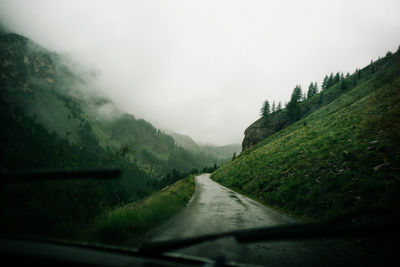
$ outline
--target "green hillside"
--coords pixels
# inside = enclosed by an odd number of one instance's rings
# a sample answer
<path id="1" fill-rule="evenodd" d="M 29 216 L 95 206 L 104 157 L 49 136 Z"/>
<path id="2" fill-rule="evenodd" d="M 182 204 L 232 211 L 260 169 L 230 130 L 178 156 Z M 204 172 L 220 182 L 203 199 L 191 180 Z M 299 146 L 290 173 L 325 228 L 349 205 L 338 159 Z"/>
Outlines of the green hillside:
<path id="1" fill-rule="evenodd" d="M 344 79 L 346 87 L 339 83 L 299 104 L 311 110 L 298 121 L 277 132 L 245 151 L 233 161 L 222 166 L 212 174 L 212 178 L 218 182 L 254 198 L 266 204 L 302 217 L 319 219 L 334 216 L 343 212 L 371 208 L 398 208 L 400 203 L 400 54 L 398 50 L 395 54 L 389 53 L 385 57 Z"/>
<path id="2" fill-rule="evenodd" d="M 245 132 L 245 136 L 242 143 L 242 149 L 245 150 L 253 146 L 279 131 L 289 126 L 300 119 L 327 105 L 342 95 L 354 88 L 361 83 L 371 78 L 374 73 L 388 62 L 384 59 L 371 64 L 360 70 L 357 69 L 353 75 L 340 73 L 332 74 L 326 75 L 321 85 L 321 91 L 319 94 L 317 83 L 311 82 L 307 90 L 303 91 L 300 85 L 296 85 L 289 102 L 284 109 L 281 108 L 281 102 L 276 106 L 274 102 L 272 107 L 268 100 L 264 101 L 263 109 L 267 101 L 270 110 L 262 115 L 259 119 L 246 128 Z"/>
<path id="3" fill-rule="evenodd" d="M 86 146 L 88 141 L 92 142 L 94 146 L 117 153 L 123 151 L 125 157 L 148 174 L 157 178 L 161 178 L 175 169 L 181 172 L 187 172 L 193 169 L 201 169 L 207 166 L 211 166 L 217 161 L 217 157 L 211 157 L 186 150 L 176 145 L 172 137 L 163 133 L 146 121 L 120 111 L 111 100 L 97 94 L 89 93 L 96 89 L 91 88 L 86 73 L 75 73 L 60 56 L 39 46 L 27 38 L 14 34 L 1 34 L 0 39 L 0 94 L 3 101 L 13 109 L 18 109 L 24 114 L 50 131 L 74 144 L 81 146 Z M 104 114 L 104 109 L 110 109 L 110 114 Z"/>

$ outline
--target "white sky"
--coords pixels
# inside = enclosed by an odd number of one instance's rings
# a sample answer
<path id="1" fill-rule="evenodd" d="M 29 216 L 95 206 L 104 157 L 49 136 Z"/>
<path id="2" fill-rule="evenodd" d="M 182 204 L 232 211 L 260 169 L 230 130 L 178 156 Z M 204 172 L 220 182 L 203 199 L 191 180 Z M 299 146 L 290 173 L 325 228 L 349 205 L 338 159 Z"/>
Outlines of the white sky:
<path id="1" fill-rule="evenodd" d="M 286 102 L 296 84 L 301 84 L 305 90 L 311 81 L 317 81 L 319 86 L 324 75 L 333 72 L 351 72 L 385 55 L 387 51 L 396 51 L 400 44 L 400 1 L 368 1 L 364 0 L 354 1 L 262 1 L 212 0 L 192 1 L 188 0 L 98 1 L 70 1 L 0 0 L 0 21 L 6 28 L 28 37 L 48 49 L 71 56 L 81 64 L 98 71 L 96 86 L 126 111 L 154 123 L 159 127 L 190 135 L 196 141 L 205 143 L 224 144 L 241 142 L 245 128 L 258 118 L 261 105 L 265 99 Z"/>

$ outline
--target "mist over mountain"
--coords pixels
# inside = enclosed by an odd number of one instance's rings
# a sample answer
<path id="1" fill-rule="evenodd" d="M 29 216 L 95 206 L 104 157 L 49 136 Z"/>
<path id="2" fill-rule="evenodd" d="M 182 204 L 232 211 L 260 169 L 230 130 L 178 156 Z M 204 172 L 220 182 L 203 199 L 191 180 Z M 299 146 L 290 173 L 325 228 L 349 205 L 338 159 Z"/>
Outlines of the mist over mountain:
<path id="1" fill-rule="evenodd" d="M 87 265 L 91 262 L 117 264 L 138 259 L 139 265 L 192 265 L 223 266 L 256 264 L 262 266 L 393 266 L 388 262 L 398 262 L 400 246 L 397 238 L 400 206 L 400 0 L 319 1 L 209 0 L 196 1 L 178 0 L 119 0 L 109 1 L 87 0 L 0 0 L 0 245 L 0 253 L 10 259 L 34 264 L 36 260 L 46 263 L 62 261 L 67 264 Z"/>
<path id="2" fill-rule="evenodd" d="M 221 163 L 232 158 L 234 154 L 237 155 L 241 152 L 241 144 L 233 144 L 221 146 L 202 144 L 197 144 L 190 136 L 181 134 L 175 133 L 171 131 L 164 131 L 173 137 L 177 145 L 183 148 L 196 153 L 202 153 L 212 158 L 217 158 L 219 163 Z"/>
<path id="3" fill-rule="evenodd" d="M 32 235 L 75 240 L 99 239 L 106 235 L 109 241 L 115 239 L 115 235 L 108 236 L 94 224 L 96 218 L 105 214 L 112 209 L 144 198 L 165 187 L 170 188 L 161 195 L 169 197 L 164 208 L 166 219 L 177 211 L 174 205 L 185 206 L 194 188 L 194 182 L 190 183 L 190 192 L 169 195 L 174 183 L 192 173 L 197 173 L 201 170 L 215 170 L 220 159 L 200 152 L 190 151 L 176 145 L 174 139 L 161 131 L 148 122 L 120 110 L 118 106 L 95 87 L 96 72 L 75 64 L 73 60 L 42 47 L 26 37 L 5 31 L 0 34 L 0 125 L 2 129 L 0 133 L 0 169 L 2 178 L 12 176 L 0 189 L 0 216 L 7 219 L 0 221 L 1 232 Z M 33 179 L 28 182 L 19 180 L 12 175 L 16 172 L 24 171 L 28 173 L 45 172 L 51 169 L 63 174 L 69 171 L 95 169 L 101 173 L 110 168 L 120 170 L 122 174 L 118 179 L 99 179 L 75 178 L 73 174 L 65 179 L 57 179 L 57 176 L 46 179 Z M 156 224 L 161 218 L 156 213 L 151 224 Z M 31 175 L 26 174 L 27 179 L 31 179 Z M 116 231 L 121 235 L 126 236 L 120 231 Z M 110 225 L 105 223 L 107 230 Z"/>
<path id="4" fill-rule="evenodd" d="M 118 0 L 114 1 L 76 0 L 63 1 L 41 0 L 32 1 L 16 0 L 0 0 L 0 19 L 9 30 L 23 35 L 60 54 L 67 55 L 90 69 L 95 69 L 97 76 L 91 82 L 124 111 L 150 122 L 162 129 L 171 129 L 178 133 L 187 134 L 197 142 L 221 145 L 242 142 L 244 129 L 258 118 L 259 112 L 254 106 L 260 107 L 266 98 L 275 101 L 288 101 L 293 86 L 300 83 L 304 88 L 311 81 L 316 81 L 320 84 L 325 74 L 332 71 L 351 72 L 377 59 L 388 50 L 395 50 L 400 42 L 399 0 L 377 0 L 354 1 L 338 0 L 334 4 L 316 0 L 298 1 L 264 1 L 220 0 L 188 1 L 184 0 L 166 1 L 161 0 L 141 1 Z"/>
<path id="5" fill-rule="evenodd" d="M 96 73 L 79 67 L 75 67 L 71 61 L 38 45 L 32 41 L 22 36 L 10 33 L 1 35 L 1 75 L 0 80 L 2 100 L 10 109 L 18 109 L 23 115 L 71 144 L 94 151 L 100 149 L 114 153 L 122 153 L 124 158 L 136 165 L 151 176 L 161 178 L 168 172 L 173 170 L 188 171 L 214 165 L 220 158 L 210 155 L 205 155 L 198 151 L 189 151 L 176 145 L 174 139 L 144 120 L 121 111 L 116 104 L 96 89 L 92 80 L 96 78 Z M 31 151 L 33 156 L 36 151 Z"/>

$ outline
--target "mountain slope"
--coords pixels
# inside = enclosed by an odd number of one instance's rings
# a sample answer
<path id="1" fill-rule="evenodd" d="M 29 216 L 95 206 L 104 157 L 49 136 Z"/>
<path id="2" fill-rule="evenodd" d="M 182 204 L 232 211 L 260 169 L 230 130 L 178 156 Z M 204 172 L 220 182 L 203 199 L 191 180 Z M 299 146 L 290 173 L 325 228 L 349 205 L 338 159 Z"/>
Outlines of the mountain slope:
<path id="1" fill-rule="evenodd" d="M 95 218 L 115 208 L 143 198 L 183 177 L 182 172 L 211 165 L 215 162 L 195 154 L 177 146 L 172 138 L 153 127 L 150 123 L 120 111 L 111 101 L 95 93 L 90 84 L 90 78 L 84 73 L 77 73 L 57 54 L 50 52 L 24 37 L 16 34 L 2 33 L 0 37 L 0 148 L 0 173 L 3 179 L 3 172 L 10 171 L 53 169 L 61 170 L 101 168 L 116 168 L 122 170 L 120 179 L 92 179 L 69 177 L 75 179 L 40 179 L 28 181 L 10 180 L 0 180 L 0 232 L 8 235 L 13 234 L 40 237 L 87 241 L 87 234 L 91 231 Z M 155 210 L 153 217 L 158 220 Z M 181 194 L 175 194 L 172 199 Z"/>
<path id="2" fill-rule="evenodd" d="M 370 208 L 398 208 L 400 204 L 400 128 L 400 52 L 394 54 L 388 53 L 386 57 L 363 69 L 361 74 L 356 73 L 348 78 L 349 80 L 363 77 L 354 87 L 323 107 L 284 129 L 277 132 L 256 145 L 248 149 L 233 161 L 222 166 L 211 175 L 214 180 L 268 204 L 297 215 L 312 218 L 330 217 L 344 212 Z M 313 98 L 321 97 L 321 93 Z"/>
<path id="3" fill-rule="evenodd" d="M 189 137 L 189 136 L 176 133 L 167 130 L 167 134 L 171 135 L 175 141 L 177 145 L 189 151 L 207 156 L 209 158 L 216 159 L 218 164 L 220 164 L 226 161 L 231 159 L 234 153 L 238 155 L 241 151 L 241 144 L 231 144 L 222 146 L 212 145 L 206 145 L 198 144 Z"/>
<path id="4" fill-rule="evenodd" d="M 268 137 L 292 124 L 299 119 L 303 118 L 306 116 L 327 105 L 359 84 L 370 78 L 379 68 L 381 68 L 384 61 L 379 61 L 374 63 L 373 63 L 361 70 L 357 70 L 353 75 L 347 74 L 346 77 L 342 74 L 338 73 L 334 76 L 332 72 L 328 78 L 327 74 L 321 86 L 322 91 L 318 94 L 314 95 L 317 91 L 317 87 L 315 82 L 315 92 L 306 94 L 309 96 L 305 99 L 301 95 L 294 108 L 292 100 L 289 102 L 285 108 L 276 110 L 262 117 L 247 127 L 244 133 L 245 135 L 242 145 L 242 149 L 243 151 L 250 148 Z M 292 113 L 297 110 L 296 114 Z M 297 88 L 301 90 L 301 86 Z"/>
<path id="5" fill-rule="evenodd" d="M 132 115 L 123 113 L 109 100 L 95 92 L 90 83 L 91 73 L 75 73 L 60 56 L 41 47 L 25 37 L 14 34 L 1 34 L 0 39 L 0 78 L 1 96 L 5 103 L 13 109 L 17 109 L 51 132 L 55 133 L 60 137 L 75 145 L 96 148 L 97 146 L 115 153 L 123 153 L 126 158 L 146 172 L 154 177 L 161 177 L 175 169 L 186 172 L 194 168 L 198 169 L 215 164 L 216 159 L 193 153 L 177 146 L 172 138 L 158 130 L 149 123 L 141 119 L 137 119 Z"/>

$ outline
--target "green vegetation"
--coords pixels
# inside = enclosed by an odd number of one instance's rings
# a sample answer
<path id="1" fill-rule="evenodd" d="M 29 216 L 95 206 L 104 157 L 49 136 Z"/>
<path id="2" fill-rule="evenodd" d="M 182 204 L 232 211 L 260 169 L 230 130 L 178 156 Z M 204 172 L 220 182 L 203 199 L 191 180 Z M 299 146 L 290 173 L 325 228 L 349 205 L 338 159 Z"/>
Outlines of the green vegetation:
<path id="1" fill-rule="evenodd" d="M 0 60 L 5 63 L 0 65 L 0 95 L 4 103 L 11 108 L 8 112 L 17 109 L 25 116 L 40 124 L 48 131 L 53 133 L 75 145 L 91 149 L 97 154 L 102 152 L 93 150 L 100 148 L 113 152 L 124 151 L 125 160 L 132 162 L 143 171 L 154 178 L 161 178 L 174 169 L 184 172 L 188 172 L 193 169 L 200 169 L 206 166 L 212 166 L 218 159 L 212 156 L 186 150 L 176 145 L 173 138 L 157 129 L 143 119 L 137 119 L 132 115 L 123 113 L 109 100 L 101 96 L 87 93 L 91 91 L 87 82 L 80 76 L 67 67 L 59 56 L 40 47 L 28 39 L 15 34 L 1 34 L 0 39 Z M 111 109 L 108 113 L 100 112 L 105 108 Z"/>
<path id="2" fill-rule="evenodd" d="M 149 123 L 141 119 L 136 119 L 133 115 L 125 114 L 112 120 L 104 121 L 101 122 L 101 127 L 105 134 L 110 137 L 116 147 L 124 147 L 128 150 L 126 155 L 136 162 L 140 166 L 148 172 L 157 176 L 162 176 L 174 169 L 184 172 L 188 172 L 194 169 L 199 169 L 213 164 L 218 160 L 214 157 L 210 157 L 202 153 L 198 153 L 194 151 L 190 151 L 176 145 L 174 139 L 170 136 L 155 128 Z"/>
<path id="3" fill-rule="evenodd" d="M 261 116 L 265 118 L 265 117 L 269 116 L 267 115 L 270 114 L 271 111 L 269 101 L 267 100 L 265 100 L 262 107 L 260 111 Z"/>
<path id="4" fill-rule="evenodd" d="M 396 208 L 400 207 L 400 122 L 400 52 L 398 51 L 344 78 L 337 77 L 343 81 L 331 84 L 336 78 L 332 75 L 327 78 L 323 85 L 324 91 L 316 94 L 306 101 L 298 102 L 302 118 L 284 129 L 275 132 L 261 142 L 243 152 L 232 161 L 225 164 L 212 174 L 212 178 L 222 184 L 269 205 L 298 216 L 311 219 L 329 218 L 345 212 L 371 208 Z"/>
<path id="5" fill-rule="evenodd" d="M 0 168 L 8 170 L 33 170 L 50 168 L 64 170 L 94 168 L 118 168 L 124 172 L 120 179 L 110 181 L 90 179 L 79 179 L 5 183 L 0 180 L 0 232 L 52 238 L 83 240 L 97 217 L 114 209 L 143 198 L 203 168 L 211 168 L 215 161 L 204 156 L 195 154 L 177 146 L 171 136 L 164 134 L 145 121 L 119 111 L 111 101 L 106 98 L 84 92 L 89 86 L 84 79 L 67 67 L 59 56 L 40 47 L 28 39 L 19 35 L 1 33 L 0 38 L 0 123 L 2 130 L 0 134 Z M 110 107 L 113 111 L 106 114 L 99 112 L 105 107 Z"/>
<path id="6" fill-rule="evenodd" d="M 309 99 L 318 93 L 318 87 L 316 82 L 314 83 L 310 83 L 309 87 L 308 88 L 307 95 L 307 99 Z"/>
<path id="7" fill-rule="evenodd" d="M 307 92 L 303 93 L 300 85 L 296 85 L 292 92 L 291 99 L 284 109 L 281 108 L 280 102 L 276 109 L 271 112 L 261 112 L 261 118 L 248 127 L 245 132 L 245 137 L 242 144 L 242 149 L 245 150 L 260 142 L 266 138 L 287 127 L 299 120 L 309 115 L 319 109 L 329 104 L 343 94 L 347 92 L 366 80 L 371 78 L 377 70 L 383 68 L 387 59 L 373 63 L 362 70 L 358 70 L 352 75 L 348 74 L 344 75 L 339 73 L 326 75 L 322 84 L 322 91 L 318 94 L 318 87 L 316 82 L 310 84 Z M 264 109 L 265 104 L 269 100 L 265 100 L 262 110 Z"/>
<path id="8" fill-rule="evenodd" d="M 96 168 L 111 167 L 123 169 L 124 173 L 120 179 L 111 181 L 80 179 L 53 181 L 36 181 L 30 182 L 0 183 L 0 231 L 4 232 L 62 238 L 77 239 L 95 216 L 107 208 L 137 200 L 157 190 L 163 180 L 159 181 L 142 171 L 134 164 L 125 159 L 123 155 L 105 150 L 98 145 L 94 136 L 83 132 L 86 136 L 85 146 L 76 145 L 48 130 L 16 109 L 10 113 L 11 108 L 1 101 L 0 110 L 0 121 L 3 131 L 0 132 L 1 147 L 0 154 L 0 164 L 10 170 L 21 170 L 55 168 L 62 169 Z"/>
<path id="9" fill-rule="evenodd" d="M 286 108 L 287 114 L 287 115 L 289 122 L 294 122 L 300 119 L 301 115 L 301 111 L 300 108 L 299 103 L 302 99 L 302 91 L 300 85 L 296 85 L 296 86 L 293 91 L 291 97 L 291 99 Z"/>
<path id="10" fill-rule="evenodd" d="M 122 206 L 118 208 L 111 209 L 106 211 L 95 219 L 92 229 L 94 230 L 90 233 L 92 239 L 99 242 L 118 244 L 129 239 L 140 238 L 145 232 L 171 217 L 185 206 L 192 197 L 195 188 L 194 175 L 190 176 L 162 189 L 162 190 L 142 200 Z"/>

